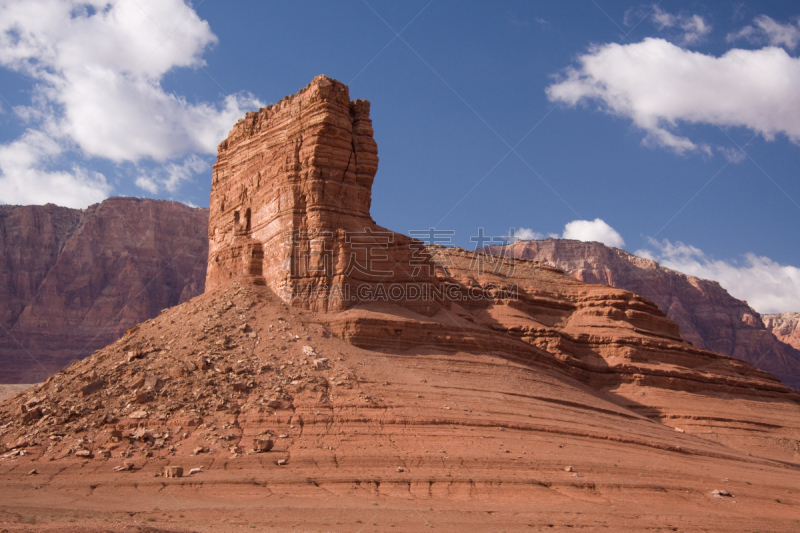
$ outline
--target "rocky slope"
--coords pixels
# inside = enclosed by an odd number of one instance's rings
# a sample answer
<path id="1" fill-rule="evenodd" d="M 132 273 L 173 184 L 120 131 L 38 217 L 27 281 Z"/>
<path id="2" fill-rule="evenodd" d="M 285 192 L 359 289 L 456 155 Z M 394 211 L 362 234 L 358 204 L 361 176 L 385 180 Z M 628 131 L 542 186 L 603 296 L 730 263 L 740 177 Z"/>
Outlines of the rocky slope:
<path id="1" fill-rule="evenodd" d="M 39 381 L 75 359 L 84 357 L 120 337 L 128 327 L 157 315 L 163 309 L 187 300 L 203 292 L 205 273 L 207 210 L 190 208 L 179 203 L 129 198 L 112 198 L 82 211 L 52 206 L 0 207 L 0 359 L 0 383 L 22 383 Z"/>
<path id="2" fill-rule="evenodd" d="M 498 255 L 542 261 L 563 270 L 567 275 L 587 283 L 594 283 L 623 288 L 641 295 L 655 303 L 668 317 L 679 325 L 681 336 L 697 347 L 735 357 L 774 374 L 791 387 L 800 390 L 800 350 L 785 339 L 791 339 L 791 320 L 785 319 L 780 322 L 782 330 L 787 332 L 788 337 L 778 338 L 762 322 L 762 317 L 745 302 L 735 299 L 716 282 L 687 275 L 660 266 L 657 262 L 635 256 L 623 250 L 605 246 L 601 243 L 556 239 L 548 239 L 543 241 L 518 241 L 506 247 L 490 247 L 486 250 Z"/>
<path id="3" fill-rule="evenodd" d="M 246 224 L 233 231 L 213 222 L 211 262 L 219 257 L 205 293 L 128 330 L 121 339 L 0 405 L 0 475 L 7 490 L 0 505 L 0 526 L 24 531 L 25 521 L 35 517 L 41 530 L 59 531 L 77 516 L 85 530 L 142 525 L 203 531 L 280 530 L 518 530 L 560 527 L 636 531 L 651 529 L 722 531 L 752 529 L 796 531 L 800 525 L 796 480 L 800 467 L 800 395 L 747 363 L 691 345 L 679 336 L 679 326 L 648 300 L 623 289 L 582 283 L 543 263 L 410 243 L 407 256 L 389 242 L 331 237 L 335 257 L 353 257 L 362 270 L 353 275 L 349 259 L 315 275 L 294 268 L 292 257 L 302 257 L 301 265 L 322 265 L 328 248 L 304 242 L 295 256 L 294 228 L 311 231 L 336 211 L 338 195 L 326 195 L 327 179 L 349 179 L 318 172 L 333 160 L 315 151 L 280 194 L 267 193 L 244 209 L 282 213 L 287 201 L 293 214 L 279 217 L 286 230 L 261 233 Z M 336 116 L 348 94 L 346 86 L 321 76 L 302 92 L 277 106 L 311 102 L 315 116 Z M 252 161 L 239 167 L 215 166 L 215 186 L 234 191 L 254 173 Z M 376 227 L 357 207 L 350 218 L 346 203 L 337 215 L 342 226 L 363 235 Z M 349 119 L 327 129 L 317 146 L 353 138 Z M 269 244 L 265 239 L 281 239 L 282 260 L 252 252 Z M 225 220 L 221 204 L 212 201 L 211 220 Z M 262 145 L 264 168 L 273 160 L 270 145 Z M 283 290 L 295 280 L 302 291 Z M 333 280 L 351 289 L 335 292 Z M 311 119 L 299 128 L 316 128 Z"/>
<path id="4" fill-rule="evenodd" d="M 800 313 L 794 312 L 786 312 L 784 313 L 763 315 L 762 320 L 767 330 L 771 331 L 781 342 L 788 344 L 799 350 L 800 350 Z"/>
<path id="5" fill-rule="evenodd" d="M 354 531 L 366 524 L 379 531 L 428 529 L 448 531 L 573 527 L 622 531 L 668 528 L 711 531 L 752 529 L 797 530 L 800 409 L 795 396 L 743 364 L 732 373 L 726 357 L 672 349 L 671 354 L 697 360 L 689 373 L 675 360 L 649 362 L 649 375 L 625 375 L 623 365 L 604 377 L 600 354 L 583 370 L 520 339 L 521 327 L 544 326 L 493 300 L 482 314 L 460 310 L 430 318 L 400 308 L 350 309 L 343 319 L 374 339 L 377 320 L 392 339 L 381 350 L 357 348 L 320 322 L 337 318 L 286 306 L 267 287 L 232 281 L 135 327 L 119 341 L 0 406 L 0 474 L 8 491 L 0 504 L 0 525 L 16 532 L 35 519 L 41 531 L 62 531 L 76 521 L 92 531 L 115 531 L 145 523 L 155 528 L 186 531 L 303 530 Z M 581 321 L 607 320 L 590 312 L 599 292 L 586 294 Z M 612 338 L 614 352 L 646 353 Z M 464 327 L 465 339 L 453 340 L 454 323 Z M 605 384 L 586 385 L 590 374 L 600 375 Z M 648 357 L 670 352 L 651 345 Z M 502 330 L 487 315 L 502 316 Z M 714 490 L 725 490 L 734 497 L 715 497 Z M 658 378 L 657 370 L 676 376 Z"/>

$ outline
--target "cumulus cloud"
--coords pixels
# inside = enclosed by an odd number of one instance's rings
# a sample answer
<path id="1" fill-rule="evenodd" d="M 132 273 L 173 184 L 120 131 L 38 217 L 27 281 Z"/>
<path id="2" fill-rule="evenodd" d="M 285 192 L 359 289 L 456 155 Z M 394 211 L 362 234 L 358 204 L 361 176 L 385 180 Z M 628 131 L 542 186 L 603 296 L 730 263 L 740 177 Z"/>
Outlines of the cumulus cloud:
<path id="1" fill-rule="evenodd" d="M 610 44 L 595 46 L 578 58 L 578 66 L 568 68 L 556 82 L 546 88 L 548 99 L 573 107 L 595 101 L 603 112 L 629 119 L 646 133 L 644 144 L 667 148 L 679 154 L 695 152 L 711 155 L 712 149 L 705 143 L 693 141 L 678 132 L 679 123 L 702 124 L 724 127 L 744 127 L 772 141 L 778 134 L 786 135 L 794 144 L 800 144 L 800 99 L 795 98 L 800 82 L 800 59 L 791 57 L 781 48 L 769 47 L 758 50 L 733 49 L 719 57 L 686 50 L 663 39 L 647 38 L 641 42 L 626 45 Z"/>
<path id="2" fill-rule="evenodd" d="M 746 26 L 737 32 L 732 33 L 727 36 L 727 41 L 730 42 L 741 39 L 745 39 L 752 43 L 761 44 L 768 44 L 774 46 L 782 46 L 790 50 L 794 50 L 800 42 L 800 18 L 797 18 L 794 23 L 782 23 L 778 22 L 766 15 L 761 15 L 755 18 L 752 25 Z"/>
<path id="3" fill-rule="evenodd" d="M 29 130 L 20 138 L 10 143 L 0 146 L 0 193 L 5 203 L 23 205 L 52 203 L 75 208 L 82 208 L 89 204 L 101 201 L 109 195 L 111 188 L 104 175 L 89 170 L 79 165 L 58 169 L 49 168 L 51 163 L 62 155 L 62 147 L 43 133 Z"/>
<path id="4" fill-rule="evenodd" d="M 190 7 L 180 0 L 139 0 L 135 2 L 114 0 L 12 0 L 0 3 L 0 66 L 30 77 L 35 83 L 30 105 L 14 108 L 17 115 L 28 123 L 26 136 L 47 135 L 57 147 L 48 151 L 49 157 L 75 149 L 84 157 L 99 157 L 118 163 L 148 161 L 164 163 L 164 173 L 174 175 L 173 165 L 192 171 L 200 166 L 191 157 L 195 154 L 212 154 L 231 126 L 248 109 L 261 105 L 251 95 L 229 95 L 218 103 L 201 102 L 190 103 L 181 95 L 168 92 L 161 85 L 163 77 L 174 68 L 198 68 L 204 65 L 202 53 L 218 41 L 208 24 Z M 43 189 L 42 173 L 24 171 L 26 186 L 4 169 L 0 181 L 0 201 L 14 188 Z M 66 173 L 58 184 L 80 190 L 85 185 L 74 172 L 71 181 Z M 152 177 L 141 181 L 144 189 L 153 192 L 160 180 Z M 84 204 L 97 201 L 96 194 L 85 195 Z M 40 168 L 45 161 L 37 158 L 29 169 Z M 107 195 L 110 189 L 102 187 L 97 191 Z M 161 184 L 169 190 L 169 180 Z"/>
<path id="5" fill-rule="evenodd" d="M 511 243 L 522 240 L 542 240 L 546 238 L 560 238 L 587 241 L 595 241 L 603 243 L 609 246 L 619 247 L 624 246 L 624 241 L 621 235 L 613 228 L 599 217 L 592 221 L 588 220 L 575 220 L 566 224 L 562 234 L 552 233 L 545 234 L 529 228 L 521 227 L 517 229 L 512 228 L 508 237 L 504 237 L 504 240 Z"/>
<path id="6" fill-rule="evenodd" d="M 614 247 L 620 247 L 625 245 L 624 241 L 621 235 L 613 228 L 600 218 L 597 218 L 592 221 L 586 220 L 576 220 L 566 224 L 561 238 L 585 241 L 596 241 Z"/>
<path id="7" fill-rule="evenodd" d="M 748 253 L 739 261 L 730 261 L 716 260 L 707 256 L 698 248 L 679 242 L 673 243 L 668 240 L 659 241 L 649 238 L 649 248 L 635 251 L 636 255 L 658 261 L 664 266 L 691 275 L 716 281 L 735 297 L 746 301 L 760 313 L 770 313 L 800 310 L 800 269 L 794 266 L 782 265 L 766 257 Z"/>

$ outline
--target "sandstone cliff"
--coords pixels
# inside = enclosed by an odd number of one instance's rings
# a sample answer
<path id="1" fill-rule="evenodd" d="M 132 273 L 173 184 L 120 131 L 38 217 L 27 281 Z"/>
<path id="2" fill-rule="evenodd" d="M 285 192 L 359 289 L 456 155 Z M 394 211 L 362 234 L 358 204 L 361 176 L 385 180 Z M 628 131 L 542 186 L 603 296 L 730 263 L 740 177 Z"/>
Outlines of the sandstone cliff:
<path id="1" fill-rule="evenodd" d="M 229 517 L 272 515 L 283 529 L 329 529 L 329 517 L 362 525 L 364 517 L 376 526 L 379 512 L 393 513 L 386 529 L 418 530 L 423 523 L 445 532 L 497 528 L 501 511 L 505 530 L 559 527 L 632 531 L 660 528 L 717 531 L 762 528 L 766 520 L 774 531 L 797 531 L 799 503 L 794 496 L 800 464 L 800 394 L 745 362 L 695 346 L 680 337 L 679 326 L 648 299 L 618 287 L 583 283 L 542 262 L 496 256 L 405 241 L 408 247 L 370 240 L 357 243 L 335 234 L 326 243 L 345 251 L 324 275 L 291 268 L 295 256 L 302 267 L 327 258 L 325 246 L 294 249 L 293 232 L 340 226 L 361 235 L 376 226 L 363 210 L 370 198 L 345 193 L 330 195 L 319 171 L 332 161 L 316 151 L 299 174 L 277 174 L 260 187 L 281 189 L 250 197 L 251 171 L 221 176 L 217 165 L 211 212 L 209 283 L 206 292 L 128 330 L 119 340 L 0 405 L 0 473 L 8 490 L 2 505 L 17 510 L 49 508 L 54 521 L 75 510 L 75 498 L 63 493 L 81 494 L 80 509 L 102 529 L 102 519 L 166 521 L 163 505 L 194 509 L 182 527 L 230 529 Z M 281 158 L 298 167 L 283 141 L 291 131 L 308 140 L 320 124 L 286 120 L 255 150 L 221 150 L 222 162 Z M 345 86 L 319 77 L 299 96 L 322 117 L 335 116 L 345 97 L 325 98 L 327 88 Z M 328 278 L 361 287 L 352 299 L 331 302 Z M 374 246 L 378 268 L 368 261 L 354 244 Z M 345 125 L 330 138 L 352 139 Z M 364 193 L 344 175 L 339 182 Z M 258 250 L 283 250 L 277 258 Z M 366 268 L 354 274 L 353 261 Z"/>
<path id="2" fill-rule="evenodd" d="M 0 206 L 0 335 L 4 334 L 11 328 L 25 308 L 37 293 L 39 287 L 57 259 L 66 242 L 75 230 L 82 216 L 82 211 L 48 204 L 44 206 Z"/>
<path id="3" fill-rule="evenodd" d="M 627 289 L 652 301 L 672 320 L 680 326 L 681 336 L 697 347 L 732 356 L 772 373 L 793 388 L 800 389 L 800 352 L 783 338 L 776 338 L 762 322 L 762 317 L 746 303 L 733 297 L 716 282 L 691 276 L 662 267 L 658 263 L 600 243 L 558 239 L 549 239 L 542 241 L 518 241 L 507 247 L 488 247 L 487 251 L 512 257 L 541 261 L 561 269 L 568 275 L 583 282 L 607 285 Z M 783 319 L 781 328 L 790 336 L 789 320 Z"/>
<path id="4" fill-rule="evenodd" d="M 770 331 L 782 342 L 790 345 L 799 350 L 800 350 L 800 313 L 794 312 L 785 312 L 785 313 L 762 315 L 762 319 L 766 329 Z"/>
<path id="5" fill-rule="evenodd" d="M 370 103 L 363 100 L 350 101 L 348 86 L 321 75 L 299 93 L 241 119 L 219 147 L 218 160 L 214 167 L 210 204 L 208 288 L 212 289 L 235 277 L 245 275 L 265 284 L 284 299 L 314 310 L 344 309 L 360 299 L 358 291 L 373 292 L 390 281 L 395 284 L 418 282 L 438 283 L 432 275 L 433 267 L 427 252 L 407 237 L 376 225 L 370 214 L 372 183 L 379 164 L 370 115 Z M 425 302 L 406 301 L 406 305 L 428 313 L 432 311 Z"/>
<path id="6" fill-rule="evenodd" d="M 128 327 L 157 315 L 163 309 L 187 300 L 203 291 L 205 274 L 207 210 L 190 208 L 179 203 L 129 198 L 112 198 L 83 210 L 49 206 L 0 207 L 0 360 L 0 382 L 12 383 L 38 381 L 77 358 L 82 358 L 120 337 Z"/>

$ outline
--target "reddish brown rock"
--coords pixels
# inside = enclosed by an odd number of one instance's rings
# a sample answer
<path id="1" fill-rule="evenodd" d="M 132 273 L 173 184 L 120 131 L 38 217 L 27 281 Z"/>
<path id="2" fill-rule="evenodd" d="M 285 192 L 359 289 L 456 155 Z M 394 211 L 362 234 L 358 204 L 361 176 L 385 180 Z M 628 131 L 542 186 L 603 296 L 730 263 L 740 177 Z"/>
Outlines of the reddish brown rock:
<path id="1" fill-rule="evenodd" d="M 402 285 L 424 281 L 436 283 L 431 262 L 422 244 L 376 225 L 370 216 L 371 188 L 378 165 L 377 148 L 369 115 L 370 103 L 364 100 L 350 101 L 348 88 L 344 84 L 321 75 L 299 93 L 241 119 L 220 146 L 212 180 L 209 228 L 209 263 L 206 286 L 213 290 L 231 279 L 246 277 L 265 284 L 287 302 L 315 310 L 342 310 L 363 299 L 360 294 L 385 289 L 390 283 Z M 428 314 L 437 307 L 421 301 L 404 301 L 406 305 Z"/>
<path id="2" fill-rule="evenodd" d="M 82 217 L 82 211 L 48 204 L 43 206 L 0 206 L 0 336 L 6 334 L 35 295 L 46 276 L 57 260 L 66 242 L 76 229 Z"/>
<path id="3" fill-rule="evenodd" d="M 255 438 L 253 441 L 253 451 L 260 453 L 269 452 L 274 447 L 274 442 L 272 439 L 264 438 Z"/>
<path id="4" fill-rule="evenodd" d="M 268 513 L 278 529 L 329 529 L 332 519 L 360 528 L 365 519 L 385 530 L 419 530 L 423 523 L 440 531 L 571 528 L 636 531 L 647 529 L 730 531 L 744 529 L 797 530 L 800 504 L 795 498 L 800 451 L 800 396 L 772 376 L 744 362 L 694 346 L 679 337 L 679 327 L 646 298 L 616 287 L 584 284 L 543 263 L 438 247 L 427 249 L 437 268 L 420 279 L 444 290 L 433 296 L 433 314 L 418 313 L 407 301 L 365 297 L 341 310 L 317 301 L 291 308 L 268 280 L 291 280 L 282 263 L 262 262 L 260 276 L 232 267 L 237 234 L 220 240 L 218 269 L 207 292 L 129 330 L 120 340 L 0 405 L 0 443 L 27 443 L 0 456 L 0 471 L 5 487 L 3 510 L 50 516 L 56 529 L 75 513 L 75 500 L 62 494 L 79 494 L 87 524 L 141 525 L 143 519 L 164 520 L 164 511 L 145 516 L 167 489 L 180 489 L 180 506 L 191 509 L 181 527 L 228 530 L 230 515 L 252 525 Z M 73 451 L 113 449 L 115 456 L 136 462 L 124 476 L 83 464 Z M 188 474 L 202 473 L 202 482 L 170 487 L 152 480 L 168 466 L 188 461 L 196 465 Z M 144 386 L 147 375 L 164 381 L 145 410 L 134 403 L 132 386 Z M 43 416 L 27 425 L 16 414 L 25 405 L 37 405 Z M 90 377 L 107 383 L 101 395 L 78 396 Z M 249 441 L 272 440 L 270 454 L 243 452 Z M 739 504 L 713 497 L 711 490 L 736 494 Z M 312 171 L 291 186 L 310 191 Z M 24 475 L 35 466 L 48 483 Z M 318 279 L 302 275 L 297 282 L 312 287 Z M 309 215 L 300 211 L 295 222 L 302 227 Z M 272 157 L 268 146 L 259 148 L 265 159 Z M 339 224 L 351 225 L 343 211 Z M 93 488 L 113 485 L 113 493 Z M 168 369 L 187 369 L 173 376 Z"/>
<path id="5" fill-rule="evenodd" d="M 112 198 L 82 211 L 51 206 L 0 207 L 0 345 L 0 382 L 14 383 L 39 381 L 75 359 L 83 358 L 121 336 L 127 328 L 156 315 L 163 309 L 187 300 L 203 291 L 205 276 L 207 210 L 190 208 L 179 203 L 131 198 Z"/>
<path id="6" fill-rule="evenodd" d="M 37 407 L 32 409 L 28 409 L 25 405 L 20 405 L 19 410 L 20 419 L 24 423 L 28 423 L 32 421 L 37 420 L 42 417 L 42 412 L 41 408 Z"/>
<path id="7" fill-rule="evenodd" d="M 181 467 L 175 466 L 171 466 L 164 469 L 164 476 L 168 478 L 178 478 L 183 477 L 184 469 Z"/>
<path id="8" fill-rule="evenodd" d="M 205 518 L 187 518 L 182 527 L 202 530 L 202 520 L 224 529 L 218 508 L 222 503 L 255 518 L 264 512 L 264 491 L 279 489 L 284 502 L 275 504 L 274 513 L 305 501 L 332 501 L 338 519 L 360 520 L 376 500 L 404 510 L 426 512 L 429 519 L 451 524 L 456 514 L 503 505 L 513 529 L 523 529 L 535 519 L 530 514 L 520 518 L 535 497 L 549 495 L 552 486 L 569 494 L 544 497 L 535 514 L 547 513 L 547 524 L 573 525 L 585 514 L 630 529 L 661 526 L 670 507 L 691 505 L 698 511 L 690 518 L 670 517 L 673 527 L 757 526 L 770 510 L 772 530 L 793 531 L 799 505 L 793 499 L 779 506 L 772 499 L 796 488 L 800 411 L 795 394 L 745 363 L 697 349 L 671 337 L 670 323 L 651 305 L 624 290 L 582 284 L 538 263 L 519 261 L 514 272 L 527 296 L 516 304 L 495 299 L 425 317 L 398 306 L 363 304 L 342 313 L 319 313 L 287 308 L 264 286 L 230 283 L 162 313 L 106 348 L 0 406 L 0 443 L 28 442 L 24 456 L 0 457 L 0 472 L 8 489 L 3 509 L 39 509 L 60 517 L 74 513 L 74 503 L 54 497 L 67 489 L 85 494 L 81 505 L 102 517 L 127 510 L 164 495 L 152 476 L 173 465 L 203 466 L 204 483 L 181 497 Z M 193 359 L 199 351 L 213 355 L 215 367 L 239 365 L 255 370 L 268 361 L 274 370 L 249 376 L 255 386 L 242 391 L 224 385 L 237 382 L 237 376 L 197 370 L 165 380 L 164 393 L 148 412 L 138 412 L 125 385 L 140 375 L 168 375 L 165 370 Z M 122 477 L 109 464 L 90 471 L 73 467 L 85 460 L 68 453 L 79 438 L 95 451 L 112 447 L 112 461 L 132 460 L 138 466 Z M 385 338 L 379 349 L 357 348 L 319 325 L 340 315 L 357 334 Z M 732 520 L 709 500 L 709 478 L 751 503 Z M 98 398 L 76 396 L 91 370 L 109 381 L 101 409 L 94 408 Z M 197 331 L 210 328 L 228 333 L 242 351 L 216 350 L 213 335 L 190 344 Z M 43 397 L 41 420 L 25 425 L 14 416 L 13 409 Z M 306 529 L 324 529 L 323 521 L 333 515 L 308 507 L 302 514 Z M 303 351 L 304 343 L 331 357 L 325 370 L 312 369 L 313 357 Z M 570 494 L 590 495 L 579 516 L 562 517 L 564 505 L 577 505 Z M 127 362 L 127 350 L 151 342 L 157 354 Z M 453 250 L 453 280 L 463 276 L 458 265 L 469 264 L 472 253 Z M 639 307 L 647 318 L 633 324 L 613 310 Z M 54 483 L 29 485 L 25 473 L 34 467 Z M 89 486 L 112 482 L 122 497 L 96 494 Z M 242 479 L 257 492 L 257 508 L 241 498 Z M 250 453 L 250 442 L 273 440 L 270 453 Z M 260 336 L 255 340 L 237 328 L 245 320 Z M 555 354 L 538 347 L 540 340 L 554 339 Z M 108 413 L 119 417 L 112 432 L 103 422 Z M 492 273 L 472 276 L 485 287 Z M 460 521 L 451 531 L 472 529 Z M 314 389 L 322 377 L 330 386 Z M 238 443 L 246 453 L 229 452 Z"/>
<path id="9" fill-rule="evenodd" d="M 800 350 L 800 313 L 794 312 L 785 312 L 785 313 L 762 315 L 762 319 L 766 329 L 770 331 L 782 342 L 790 345 L 799 350 Z"/>
<path id="10" fill-rule="evenodd" d="M 791 387 L 800 390 L 800 351 L 782 339 L 776 338 L 762 322 L 761 316 L 746 303 L 733 297 L 716 282 L 691 276 L 660 266 L 657 262 L 635 256 L 623 250 L 606 246 L 600 243 L 557 239 L 548 239 L 543 241 L 518 241 L 507 247 L 488 247 L 487 251 L 499 255 L 541 261 L 561 269 L 568 275 L 585 283 L 607 285 L 627 289 L 652 301 L 672 320 L 680 326 L 681 336 L 697 347 L 735 357 L 774 374 Z M 790 326 L 783 325 L 784 331 L 790 331 Z"/>
<path id="11" fill-rule="evenodd" d="M 83 398 L 88 396 L 95 392 L 101 390 L 106 383 L 102 380 L 96 380 L 85 386 L 78 392 L 79 397 Z"/>

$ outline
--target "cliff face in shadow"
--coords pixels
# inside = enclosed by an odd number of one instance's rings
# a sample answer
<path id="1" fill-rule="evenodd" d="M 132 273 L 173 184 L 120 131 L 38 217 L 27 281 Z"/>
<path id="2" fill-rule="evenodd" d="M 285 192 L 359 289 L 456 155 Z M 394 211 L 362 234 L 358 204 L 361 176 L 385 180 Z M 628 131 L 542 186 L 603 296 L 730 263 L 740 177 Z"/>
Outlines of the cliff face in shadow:
<path id="1" fill-rule="evenodd" d="M 120 337 L 128 327 L 158 315 L 163 310 L 203 293 L 207 252 L 207 209 L 194 209 L 179 203 L 136 198 L 112 198 L 83 210 L 53 206 L 3 206 L 0 210 L 0 383 L 27 383 L 39 381 L 75 359 L 83 358 Z"/>

